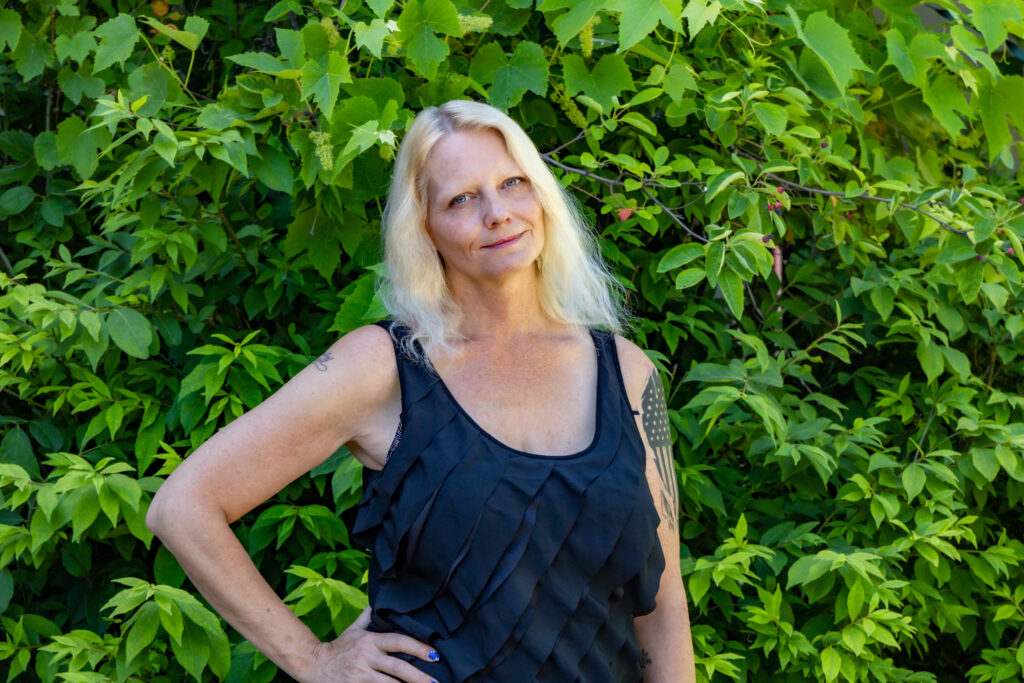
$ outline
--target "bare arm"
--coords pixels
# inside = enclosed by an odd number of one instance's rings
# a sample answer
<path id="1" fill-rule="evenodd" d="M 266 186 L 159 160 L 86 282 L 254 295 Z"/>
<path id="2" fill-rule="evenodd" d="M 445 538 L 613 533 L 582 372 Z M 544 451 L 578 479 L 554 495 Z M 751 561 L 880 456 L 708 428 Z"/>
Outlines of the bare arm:
<path id="1" fill-rule="evenodd" d="M 219 431 L 185 460 L 158 490 L 147 516 L 147 524 L 166 545 L 210 604 L 237 630 L 288 674 L 300 681 L 351 681 L 344 672 L 326 677 L 319 672 L 335 643 L 323 643 L 301 622 L 267 584 L 228 525 L 327 458 L 343 444 L 365 439 L 392 410 L 397 425 L 398 382 L 391 342 L 384 330 L 367 326 L 347 335 L 260 405 Z M 393 651 L 404 651 L 427 659 L 428 647 L 402 635 L 370 634 L 364 630 L 349 637 L 359 639 L 364 659 L 373 659 L 377 652 L 367 644 L 371 640 Z M 430 677 L 413 670 L 409 664 L 380 652 L 374 662 L 381 667 L 399 667 L 390 673 L 402 681 L 430 681 Z M 373 463 L 364 455 L 364 465 Z"/>
<path id="2" fill-rule="evenodd" d="M 618 348 L 631 404 L 641 407 L 637 422 L 646 447 L 648 484 L 661 519 L 658 534 L 666 562 L 656 599 L 657 605 L 652 613 L 636 619 L 635 625 L 641 652 L 641 665 L 646 683 L 692 683 L 696 681 L 695 666 L 686 596 L 681 576 L 679 561 L 680 546 L 678 523 L 679 502 L 667 410 L 662 383 L 657 371 L 639 348 L 620 338 Z"/>

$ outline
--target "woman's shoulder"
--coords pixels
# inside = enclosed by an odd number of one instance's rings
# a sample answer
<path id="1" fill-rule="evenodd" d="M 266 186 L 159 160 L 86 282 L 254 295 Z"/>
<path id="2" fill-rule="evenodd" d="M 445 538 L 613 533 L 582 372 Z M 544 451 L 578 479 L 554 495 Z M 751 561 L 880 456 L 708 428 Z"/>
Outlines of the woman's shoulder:
<path id="1" fill-rule="evenodd" d="M 614 339 L 622 372 L 623 380 L 630 403 L 634 406 L 640 406 L 644 390 L 655 368 L 653 363 L 638 345 L 616 333 Z"/>
<path id="2" fill-rule="evenodd" d="M 360 394 L 371 400 L 375 395 L 388 396 L 398 380 L 394 347 L 389 330 L 377 324 L 372 324 L 356 328 L 341 337 L 313 363 L 314 368 L 337 381 L 342 381 L 349 387 L 358 386 Z M 339 386 L 340 391 L 348 388 Z"/>

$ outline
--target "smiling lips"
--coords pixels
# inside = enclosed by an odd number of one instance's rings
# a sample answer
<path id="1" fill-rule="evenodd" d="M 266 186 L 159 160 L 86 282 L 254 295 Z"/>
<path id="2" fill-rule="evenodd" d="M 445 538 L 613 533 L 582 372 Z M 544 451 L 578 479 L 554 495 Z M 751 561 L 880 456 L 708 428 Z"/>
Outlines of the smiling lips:
<path id="1" fill-rule="evenodd" d="M 515 242 L 525 234 L 525 230 L 524 232 L 518 234 L 482 247 L 485 249 L 499 248 L 504 247 L 511 244 Z"/>

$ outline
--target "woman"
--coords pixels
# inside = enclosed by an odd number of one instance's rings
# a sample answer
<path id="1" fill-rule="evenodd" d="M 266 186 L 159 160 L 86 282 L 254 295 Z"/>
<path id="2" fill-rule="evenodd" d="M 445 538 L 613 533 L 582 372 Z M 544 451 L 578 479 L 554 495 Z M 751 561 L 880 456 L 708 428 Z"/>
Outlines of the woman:
<path id="1" fill-rule="evenodd" d="M 692 681 L 694 668 L 685 596 L 678 565 L 677 497 L 662 384 L 644 352 L 621 337 L 586 328 L 620 326 L 612 281 L 598 259 L 595 245 L 528 137 L 509 117 L 486 105 L 458 100 L 419 114 L 402 142 L 383 223 L 388 273 L 385 295 L 395 322 L 356 329 L 260 405 L 216 434 L 174 471 L 155 497 L 146 521 L 178 559 L 198 589 L 229 623 L 290 675 L 302 682 L 391 681 Z M 369 473 L 352 536 L 371 549 L 370 606 L 339 638 L 321 643 L 271 590 L 232 533 L 228 525 L 328 457 L 344 443 Z"/>

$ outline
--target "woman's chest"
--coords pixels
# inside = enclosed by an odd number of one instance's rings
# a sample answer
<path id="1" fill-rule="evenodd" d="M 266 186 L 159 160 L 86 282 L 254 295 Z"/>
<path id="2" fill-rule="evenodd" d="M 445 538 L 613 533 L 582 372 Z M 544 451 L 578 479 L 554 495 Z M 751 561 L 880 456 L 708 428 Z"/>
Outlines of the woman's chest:
<path id="1" fill-rule="evenodd" d="M 455 371 L 445 374 L 441 381 L 448 396 L 460 411 L 487 436 L 512 449 L 538 455 L 567 455 L 583 450 L 593 441 L 597 427 L 599 380 L 592 349 L 589 357 L 575 357 L 536 359 L 530 362 L 515 358 L 472 359 Z"/>

